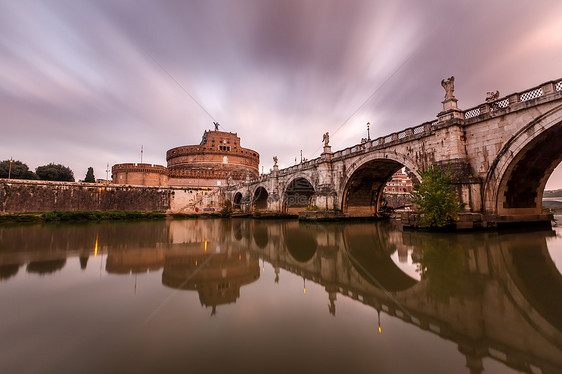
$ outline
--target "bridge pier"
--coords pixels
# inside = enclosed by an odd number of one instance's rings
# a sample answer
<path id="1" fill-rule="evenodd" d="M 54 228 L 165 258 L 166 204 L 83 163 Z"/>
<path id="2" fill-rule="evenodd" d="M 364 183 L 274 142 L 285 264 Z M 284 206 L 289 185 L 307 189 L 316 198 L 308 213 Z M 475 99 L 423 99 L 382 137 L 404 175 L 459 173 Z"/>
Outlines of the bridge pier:
<path id="1" fill-rule="evenodd" d="M 329 185 L 324 185 L 319 187 L 313 198 L 315 202 L 314 206 L 316 206 L 321 210 L 338 210 L 339 208 L 338 200 L 336 191 Z"/>

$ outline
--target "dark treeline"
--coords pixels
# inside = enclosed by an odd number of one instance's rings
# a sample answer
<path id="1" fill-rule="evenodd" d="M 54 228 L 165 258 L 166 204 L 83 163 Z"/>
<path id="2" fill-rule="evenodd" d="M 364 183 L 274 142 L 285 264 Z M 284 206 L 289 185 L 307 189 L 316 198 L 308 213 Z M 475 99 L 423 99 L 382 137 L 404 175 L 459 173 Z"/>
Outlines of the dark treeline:
<path id="1" fill-rule="evenodd" d="M 5 160 L 0 162 L 0 178 L 7 178 L 33 180 L 65 181 L 74 182 L 75 180 L 73 171 L 68 167 L 60 164 L 48 163 L 50 164 L 40 166 L 36 168 L 35 172 L 31 171 L 27 165 L 18 160 Z"/>

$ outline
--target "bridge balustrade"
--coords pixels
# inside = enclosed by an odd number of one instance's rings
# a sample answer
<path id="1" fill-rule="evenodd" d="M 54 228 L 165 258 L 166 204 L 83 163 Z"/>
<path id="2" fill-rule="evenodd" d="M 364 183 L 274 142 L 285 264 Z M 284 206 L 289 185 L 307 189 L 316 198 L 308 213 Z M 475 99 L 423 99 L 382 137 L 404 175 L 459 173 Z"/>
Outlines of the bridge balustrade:
<path id="1" fill-rule="evenodd" d="M 538 98 L 555 91 L 562 91 L 562 80 L 556 81 L 557 82 L 552 81 L 519 93 L 512 94 L 506 97 L 487 103 L 482 104 L 474 108 L 467 109 L 464 113 L 464 119 L 470 119 L 486 113 L 491 112 L 510 107 L 512 104 L 524 102 Z"/>
<path id="2" fill-rule="evenodd" d="M 422 124 L 421 126 L 415 127 L 413 130 L 413 135 L 415 135 L 420 134 L 424 132 L 424 127 Z"/>
<path id="3" fill-rule="evenodd" d="M 522 102 L 537 98 L 541 96 L 543 96 L 543 91 L 542 87 L 541 87 L 525 92 L 519 96 L 519 101 Z"/>

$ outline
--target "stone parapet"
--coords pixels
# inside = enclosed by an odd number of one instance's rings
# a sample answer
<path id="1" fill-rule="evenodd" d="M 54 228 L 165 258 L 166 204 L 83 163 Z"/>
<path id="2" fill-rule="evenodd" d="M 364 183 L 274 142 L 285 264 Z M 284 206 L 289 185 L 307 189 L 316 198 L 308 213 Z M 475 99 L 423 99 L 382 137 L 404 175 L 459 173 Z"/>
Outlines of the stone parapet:
<path id="1" fill-rule="evenodd" d="M 504 115 L 526 109 L 530 107 L 549 102 L 549 101 L 558 100 L 562 97 L 562 80 L 558 79 L 544 83 L 539 86 L 520 92 L 511 94 L 505 97 L 487 103 L 481 104 L 476 107 L 465 110 L 464 112 L 465 125 L 470 125 L 487 120 L 491 118 Z"/>

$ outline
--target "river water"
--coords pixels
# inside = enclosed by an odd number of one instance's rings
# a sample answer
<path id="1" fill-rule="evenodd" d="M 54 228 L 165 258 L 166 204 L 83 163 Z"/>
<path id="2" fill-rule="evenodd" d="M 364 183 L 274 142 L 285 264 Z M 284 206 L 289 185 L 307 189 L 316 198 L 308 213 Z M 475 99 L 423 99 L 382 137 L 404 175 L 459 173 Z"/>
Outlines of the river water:
<path id="1" fill-rule="evenodd" d="M 562 229 L 529 232 L 431 233 L 402 231 L 391 222 L 373 223 L 320 224 L 270 220 L 219 219 L 136 222 L 0 226 L 0 373 L 454 373 L 562 373 Z"/>

